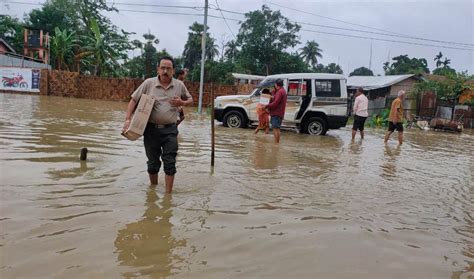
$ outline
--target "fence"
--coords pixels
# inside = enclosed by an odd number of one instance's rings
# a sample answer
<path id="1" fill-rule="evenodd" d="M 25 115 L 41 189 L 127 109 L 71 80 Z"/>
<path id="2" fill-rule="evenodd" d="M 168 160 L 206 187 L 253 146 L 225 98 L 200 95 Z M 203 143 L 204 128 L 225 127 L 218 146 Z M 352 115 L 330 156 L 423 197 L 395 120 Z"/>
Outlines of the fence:
<path id="1" fill-rule="evenodd" d="M 132 92 L 143 82 L 143 79 L 125 78 L 108 78 L 89 76 L 83 76 L 76 72 L 61 71 L 55 70 L 50 71 L 42 69 L 41 76 L 40 94 L 45 95 L 106 100 L 123 101 L 128 101 Z M 207 83 L 203 88 L 203 105 L 206 106 L 210 104 L 210 96 L 211 90 L 217 96 L 240 94 L 248 94 L 255 86 L 246 84 L 242 85 L 227 85 Z M 185 81 L 185 84 L 193 98 L 195 106 L 198 104 L 199 92 L 199 83 L 195 82 Z"/>

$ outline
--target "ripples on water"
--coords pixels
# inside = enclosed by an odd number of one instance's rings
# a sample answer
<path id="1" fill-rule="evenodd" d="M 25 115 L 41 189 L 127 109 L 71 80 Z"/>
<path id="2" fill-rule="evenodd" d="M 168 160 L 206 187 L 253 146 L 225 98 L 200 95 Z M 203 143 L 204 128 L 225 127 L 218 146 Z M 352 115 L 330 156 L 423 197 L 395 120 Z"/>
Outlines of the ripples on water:
<path id="1" fill-rule="evenodd" d="M 383 145 L 383 131 L 368 129 L 366 139 L 351 143 L 349 128 L 329 132 L 326 137 L 312 137 L 284 131 L 280 146 L 276 146 L 271 135 L 254 135 L 251 129 L 228 129 L 216 125 L 216 168 L 210 169 L 210 118 L 187 111 L 185 122 L 180 127 L 180 146 L 175 192 L 171 197 L 163 195 L 163 176 L 157 190 L 149 189 L 145 172 L 145 156 L 141 141 L 131 143 L 119 135 L 127 104 L 76 99 L 0 94 L 0 152 L 1 174 L 0 249 L 1 253 L 0 274 L 3 278 L 20 277 L 133 277 L 137 276 L 219 278 L 228 277 L 379 278 L 467 278 L 474 276 L 473 164 L 474 136 L 471 130 L 461 134 L 408 130 L 405 144 L 398 148 L 394 139 L 388 146 Z M 88 160 L 84 163 L 78 160 L 81 147 L 89 148 Z"/>

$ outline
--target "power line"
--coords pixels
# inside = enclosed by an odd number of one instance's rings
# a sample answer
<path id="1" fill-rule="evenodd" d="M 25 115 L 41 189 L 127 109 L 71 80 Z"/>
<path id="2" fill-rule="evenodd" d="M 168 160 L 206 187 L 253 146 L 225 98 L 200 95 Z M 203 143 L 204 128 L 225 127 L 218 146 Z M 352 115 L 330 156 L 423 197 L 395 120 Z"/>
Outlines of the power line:
<path id="1" fill-rule="evenodd" d="M 454 49 L 461 50 L 474 51 L 474 49 L 445 46 L 418 43 L 403 41 L 393 40 L 378 38 L 361 36 L 345 34 L 335 33 L 326 32 L 314 30 L 301 29 L 301 31 L 317 33 L 333 35 L 338 36 L 348 37 L 365 39 L 382 41 L 399 43 L 406 44 L 435 47 L 441 48 Z"/>
<path id="2" fill-rule="evenodd" d="M 307 14 L 339 22 L 352 25 L 366 28 L 381 31 L 390 33 L 407 38 L 420 40 L 424 40 L 442 43 L 456 44 L 470 46 L 474 46 L 474 45 L 470 44 L 460 43 L 456 42 L 440 41 L 434 40 L 418 37 L 398 33 L 391 31 L 373 27 L 368 26 L 354 23 L 341 20 L 321 15 L 301 10 L 281 5 L 273 3 L 269 1 L 267 1 L 267 3 L 284 8 L 291 10 L 296 11 Z M 370 32 L 361 30 L 357 32 Z"/>
<path id="3" fill-rule="evenodd" d="M 474 47 L 474 44 L 470 44 L 454 42 L 438 40 L 436 40 L 421 38 L 403 36 L 392 34 L 382 33 L 369 31 L 365 31 L 356 29 L 345 28 L 332 26 L 316 24 L 311 23 L 301 22 L 295 21 L 295 23 L 320 27 L 332 29 L 342 30 L 354 32 L 360 32 L 377 35 L 396 37 L 403 38 L 408 38 L 412 39 L 429 41 L 438 43 L 449 44 L 459 45 L 469 47 Z"/>
<path id="4" fill-rule="evenodd" d="M 236 39 L 236 37 L 229 25 L 226 19 L 223 14 L 222 10 L 221 10 L 219 5 L 218 0 L 215 0 L 217 7 L 222 16 L 223 20 L 224 18 L 225 23 L 227 26 L 229 30 L 235 39 Z"/>
<path id="5" fill-rule="evenodd" d="M 403 38 L 408 38 L 412 39 L 429 41 L 438 43 L 449 44 L 460 45 L 469 47 L 474 46 L 474 44 L 456 42 L 430 39 L 417 37 L 400 34 L 393 32 L 389 31 L 385 31 L 390 33 L 385 33 L 375 32 L 358 29 L 345 28 L 341 27 L 326 25 L 317 24 L 295 21 L 291 21 L 303 25 L 309 25 L 314 26 L 331 29 L 346 30 L 344 31 L 358 32 L 372 34 L 376 35 L 396 37 Z M 214 9 L 224 12 L 242 15 L 245 15 L 245 13 L 236 12 L 222 9 Z M 385 30 L 376 28 L 372 28 L 372 29 L 380 30 L 384 31 Z M 308 13 L 312 15 L 316 15 L 317 14 Z M 348 23 L 351 24 L 356 25 L 358 24 Z M 365 27 L 364 24 L 360 26 Z M 301 11 L 295 9 L 292 10 Z M 341 21 L 345 23 L 349 22 Z M 372 27 L 368 27 L 366 28 L 370 28 Z M 291 9 L 293 8 L 288 8 Z"/>
<path id="6" fill-rule="evenodd" d="M 150 4 L 132 3 L 118 2 L 112 1 L 114 2 L 106 2 L 113 5 L 138 6 L 143 7 L 155 7 L 174 8 L 189 9 L 202 10 L 205 8 L 201 6 L 190 6 L 174 5 L 170 5 L 154 4 Z"/>
<path id="7" fill-rule="evenodd" d="M 474 44 L 471 44 L 431 39 L 416 37 L 405 35 L 385 30 L 339 20 L 292 8 L 269 2 L 268 3 L 285 8 L 305 13 L 316 16 L 318 16 L 345 23 L 364 27 L 391 33 L 391 34 L 355 29 L 309 23 L 305 22 L 292 21 L 292 22 L 304 25 L 314 26 L 331 29 L 343 30 L 353 32 L 358 32 L 376 35 L 404 38 L 427 41 L 444 44 L 451 44 L 469 47 L 474 47 Z M 111 2 L 109 3 L 120 5 L 151 7 L 179 8 L 194 9 L 203 9 L 203 7 L 191 6 L 164 5 L 154 4 L 124 3 L 122 2 Z M 134 10 L 126 9 L 119 9 L 118 11 L 159 14 L 160 14 L 191 16 L 203 16 L 203 14 L 199 14 L 175 12 L 153 11 Z M 218 6 L 217 8 L 211 8 L 209 9 L 217 10 L 221 13 L 221 17 L 213 15 L 208 15 L 209 17 L 223 19 L 234 37 L 235 35 L 230 28 L 227 20 L 241 22 L 242 20 L 227 18 L 223 15 L 223 12 L 241 15 L 245 15 L 245 13 L 238 12 L 222 9 Z M 430 46 L 436 46 L 427 44 L 415 43 L 377 38 L 370 38 L 377 40 L 391 42 L 395 42 L 406 43 L 415 45 Z M 335 33 L 315 31 L 321 33 L 346 36 L 356 38 L 368 38 L 363 36 L 339 34 Z M 5 3 L 37 5 L 42 5 L 41 3 L 35 4 L 35 3 L 16 1 L 5 1 Z M 436 47 L 464 50 L 472 50 L 474 49 L 464 48 L 437 46 Z M 217 0 L 216 3 L 218 5 Z M 310 32 L 309 30 L 305 30 Z"/>
<path id="8" fill-rule="evenodd" d="M 144 13 L 159 14 L 176 15 L 193 16 L 197 16 L 202 17 L 203 15 L 204 14 L 190 13 L 170 12 L 148 11 L 130 10 L 126 9 L 119 9 L 118 12 L 124 11 L 127 12 L 133 12 Z M 213 16 L 219 18 L 221 17 Z"/>
<path id="9" fill-rule="evenodd" d="M 205 15 L 198 13 L 189 13 L 171 12 L 152 11 L 133 10 L 125 9 L 118 9 L 118 12 L 124 11 L 127 12 L 147 13 L 156 14 L 162 14 L 175 15 L 194 16 L 199 16 L 201 17 Z M 222 19 L 222 17 L 213 15 L 208 15 L 208 17 Z M 237 21 L 241 21 L 240 20 L 229 18 L 227 18 L 227 20 Z"/>
<path id="10" fill-rule="evenodd" d="M 273 3 L 269 1 L 265 1 L 268 3 L 272 5 L 288 9 L 315 16 L 331 20 L 343 23 L 357 26 L 380 31 L 388 32 L 394 34 L 408 36 L 406 35 L 387 30 L 377 28 L 369 26 L 363 25 L 345 21 L 317 14 L 301 10 L 285 6 L 278 4 Z"/>

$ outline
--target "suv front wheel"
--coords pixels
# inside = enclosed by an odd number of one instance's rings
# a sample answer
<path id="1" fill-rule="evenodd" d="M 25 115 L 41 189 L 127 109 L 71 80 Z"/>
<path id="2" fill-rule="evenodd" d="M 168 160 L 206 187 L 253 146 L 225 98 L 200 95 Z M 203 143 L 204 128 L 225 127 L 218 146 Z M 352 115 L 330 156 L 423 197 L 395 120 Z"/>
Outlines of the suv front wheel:
<path id="1" fill-rule="evenodd" d="M 242 128 L 246 127 L 245 120 L 245 118 L 241 112 L 235 110 L 231 110 L 224 115 L 223 120 L 223 124 L 225 127 L 236 128 Z"/>
<path id="2" fill-rule="evenodd" d="M 325 135 L 327 131 L 327 125 L 325 120 L 319 117 L 310 117 L 306 122 L 303 131 L 308 134 L 311 135 Z"/>

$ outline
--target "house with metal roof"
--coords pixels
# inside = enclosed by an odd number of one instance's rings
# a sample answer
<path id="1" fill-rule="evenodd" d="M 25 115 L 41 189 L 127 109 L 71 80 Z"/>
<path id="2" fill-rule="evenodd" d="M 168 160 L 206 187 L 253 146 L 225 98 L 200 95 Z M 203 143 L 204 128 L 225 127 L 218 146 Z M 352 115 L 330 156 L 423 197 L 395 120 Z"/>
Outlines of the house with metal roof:
<path id="1" fill-rule="evenodd" d="M 418 75 L 408 74 L 406 75 L 371 76 L 350 76 L 347 80 L 347 88 L 349 96 L 353 96 L 357 88 L 361 87 L 365 92 L 369 100 L 369 114 L 375 113 L 379 113 L 391 104 L 392 100 L 397 97 L 398 91 L 403 90 L 409 92 L 413 89 L 416 83 L 422 79 Z M 415 101 L 408 98 L 405 101 L 405 108 L 415 109 Z"/>

